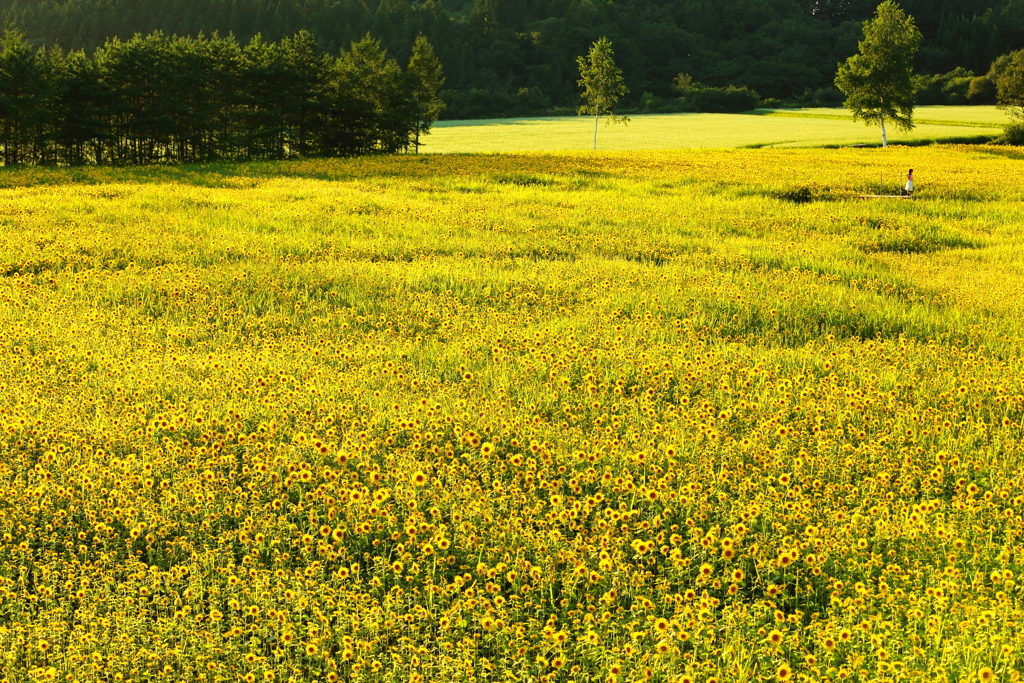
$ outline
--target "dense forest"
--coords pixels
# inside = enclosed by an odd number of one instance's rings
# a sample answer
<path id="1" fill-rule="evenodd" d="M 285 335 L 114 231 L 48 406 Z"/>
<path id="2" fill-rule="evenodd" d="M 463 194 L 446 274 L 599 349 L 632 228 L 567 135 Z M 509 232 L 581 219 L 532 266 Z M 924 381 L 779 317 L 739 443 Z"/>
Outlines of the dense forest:
<path id="1" fill-rule="evenodd" d="M 342 156 L 417 150 L 441 106 L 438 94 L 443 78 L 438 60 L 425 36 L 416 37 L 406 69 L 387 55 L 379 40 L 366 36 L 335 56 L 323 52 L 310 32 L 301 30 L 274 43 L 256 36 L 243 46 L 232 36 L 170 37 L 158 31 L 126 40 L 110 39 L 90 56 L 82 50 L 32 48 L 17 30 L 7 30 L 0 51 L 0 140 L 4 164 L 140 164 L 238 159 L 278 159 L 313 156 Z"/>
<path id="2" fill-rule="evenodd" d="M 0 19 L 18 26 L 32 43 L 93 52 L 113 37 L 125 38 L 159 29 L 168 35 L 232 34 L 243 44 L 259 33 L 265 41 L 278 41 L 301 29 L 309 30 L 323 50 L 334 55 L 369 33 L 400 61 L 407 59 L 414 37 L 422 32 L 435 47 L 446 72 L 445 116 L 453 118 L 538 113 L 578 105 L 576 58 L 597 38 L 610 37 L 631 92 L 623 104 L 633 108 L 676 97 L 672 79 L 683 71 L 705 86 L 746 86 L 765 99 L 807 104 L 837 104 L 842 100 L 832 86 L 837 64 L 856 51 L 862 23 L 873 14 L 876 0 L 0 0 Z M 959 67 L 975 75 L 983 74 L 996 56 L 1024 46 L 1024 0 L 905 0 L 900 4 L 916 21 L 925 38 L 915 66 L 919 73 L 942 74 Z"/>

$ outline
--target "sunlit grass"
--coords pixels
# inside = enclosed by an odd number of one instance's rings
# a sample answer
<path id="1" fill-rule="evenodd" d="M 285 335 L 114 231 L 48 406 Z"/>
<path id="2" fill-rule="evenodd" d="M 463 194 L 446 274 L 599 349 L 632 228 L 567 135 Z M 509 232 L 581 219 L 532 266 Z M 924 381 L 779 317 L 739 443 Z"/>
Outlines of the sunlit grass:
<path id="1" fill-rule="evenodd" d="M 615 151 L 699 148 L 848 146 L 861 144 L 880 145 L 880 130 L 852 120 L 845 109 L 807 109 L 803 110 L 782 110 L 766 115 L 734 114 L 677 114 L 632 116 L 628 126 L 599 124 L 598 145 L 599 150 Z M 586 117 L 534 118 L 438 122 L 427 139 L 423 151 L 435 153 L 552 151 L 592 149 L 594 120 Z M 893 144 L 954 141 L 975 141 L 997 137 L 1006 119 L 1005 113 L 993 107 L 921 107 L 915 111 L 919 124 L 909 133 L 889 130 L 889 139 Z"/>
<path id="2" fill-rule="evenodd" d="M 992 106 L 917 106 L 914 111 L 914 119 L 917 124 L 939 123 L 945 125 L 976 126 L 986 127 L 1003 126 L 1010 120 L 1005 110 Z M 778 116 L 817 117 L 825 117 L 850 120 L 850 112 L 843 108 L 806 108 L 804 109 L 790 109 L 764 110 Z"/>

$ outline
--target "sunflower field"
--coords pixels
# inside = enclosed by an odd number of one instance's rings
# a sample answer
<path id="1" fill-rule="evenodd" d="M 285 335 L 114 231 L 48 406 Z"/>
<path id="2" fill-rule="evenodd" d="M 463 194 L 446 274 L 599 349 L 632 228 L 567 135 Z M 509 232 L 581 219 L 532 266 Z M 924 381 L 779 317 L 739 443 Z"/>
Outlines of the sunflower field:
<path id="1" fill-rule="evenodd" d="M 1024 321 L 1024 155 L 1007 147 L 915 148 L 433 156 L 125 169 L 4 169 L 0 174 L 0 682 L 482 681 L 723 683 L 737 681 L 1017 681 L 1024 666 Z M 858 199 L 863 193 L 892 192 L 911 166 L 919 189 L 914 199 Z"/>

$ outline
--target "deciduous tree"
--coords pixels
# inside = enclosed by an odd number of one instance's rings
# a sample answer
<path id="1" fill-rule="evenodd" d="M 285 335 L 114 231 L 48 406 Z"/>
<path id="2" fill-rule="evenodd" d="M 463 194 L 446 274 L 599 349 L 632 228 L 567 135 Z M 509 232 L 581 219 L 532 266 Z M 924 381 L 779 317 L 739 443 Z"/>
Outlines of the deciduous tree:
<path id="1" fill-rule="evenodd" d="M 900 130 L 907 131 L 913 129 L 913 112 L 915 100 L 915 89 L 912 70 L 913 60 L 922 39 L 913 18 L 904 13 L 894 0 L 887 0 L 877 7 L 875 17 L 864 24 L 864 38 L 859 43 L 859 52 L 840 65 L 835 81 L 836 86 L 846 95 L 845 105 L 852 112 L 854 120 L 880 125 L 883 147 L 887 145 L 886 122 L 890 121 Z"/>
<path id="2" fill-rule="evenodd" d="M 597 134 L 598 122 L 601 116 L 607 116 L 611 123 L 628 122 L 627 117 L 619 117 L 614 114 L 614 108 L 619 99 L 628 93 L 621 70 L 615 65 L 611 40 L 603 36 L 592 45 L 587 57 L 576 57 L 581 77 L 577 84 L 585 89 L 583 95 L 585 102 L 578 110 L 580 115 L 587 114 L 593 115 L 595 119 L 593 149 L 597 150 Z"/>
<path id="3" fill-rule="evenodd" d="M 1024 121 L 1024 50 L 1018 50 L 1006 55 L 1002 55 L 993 62 L 989 75 L 995 86 L 997 106 L 1005 110 L 1012 118 Z"/>

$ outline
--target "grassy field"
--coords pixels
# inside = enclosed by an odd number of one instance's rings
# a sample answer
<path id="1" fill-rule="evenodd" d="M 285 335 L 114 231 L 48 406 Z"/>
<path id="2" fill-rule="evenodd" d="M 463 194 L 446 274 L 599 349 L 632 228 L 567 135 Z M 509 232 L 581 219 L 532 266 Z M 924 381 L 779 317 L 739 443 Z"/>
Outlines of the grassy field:
<path id="1" fill-rule="evenodd" d="M 915 108 L 914 120 L 918 124 L 931 124 L 976 127 L 1001 127 L 1010 120 L 1005 111 L 993 106 L 921 106 Z M 788 109 L 758 110 L 768 112 L 768 115 L 812 118 L 817 117 L 827 117 L 850 122 L 850 112 L 844 108 L 831 109 L 827 108 Z"/>
<path id="2" fill-rule="evenodd" d="M 160 169 L 0 170 L 0 681 L 722 681 L 1014 681 L 1024 666 L 1024 516 L 1022 321 L 1024 301 L 1024 154 L 1006 147 L 889 148 L 404 157 Z M 915 200 L 858 201 L 862 185 L 913 166 L 921 192 Z"/>
<path id="3" fill-rule="evenodd" d="M 598 133 L 599 150 L 628 151 L 654 149 L 764 147 L 812 147 L 880 144 L 880 129 L 852 121 L 846 109 L 806 109 L 802 110 L 760 110 L 755 114 L 674 114 L 633 116 L 627 126 L 601 124 Z M 438 122 L 427 139 L 423 151 L 437 153 L 559 151 L 592 149 L 594 119 L 585 117 L 536 118 Z M 997 137 L 1008 120 L 1005 113 L 993 107 L 919 107 L 915 110 L 916 128 L 908 134 L 889 129 L 889 141 L 894 144 L 920 144 L 930 142 L 972 142 Z"/>

